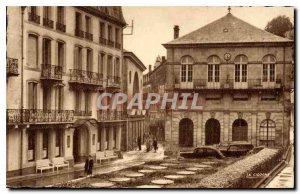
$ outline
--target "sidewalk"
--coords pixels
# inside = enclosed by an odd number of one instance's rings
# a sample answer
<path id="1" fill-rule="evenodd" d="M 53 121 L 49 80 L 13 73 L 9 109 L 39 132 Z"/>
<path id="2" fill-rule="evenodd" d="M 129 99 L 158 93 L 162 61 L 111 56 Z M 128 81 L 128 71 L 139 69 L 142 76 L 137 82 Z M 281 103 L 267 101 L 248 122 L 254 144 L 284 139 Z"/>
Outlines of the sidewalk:
<path id="1" fill-rule="evenodd" d="M 73 168 L 69 169 L 59 170 L 58 172 L 50 173 L 46 173 L 41 175 L 39 174 L 33 174 L 22 176 L 7 178 L 7 187 L 14 187 L 12 188 L 21 187 L 44 187 L 58 184 L 63 182 L 70 181 L 79 181 L 82 179 L 86 178 L 83 168 L 84 164 L 76 164 Z M 146 149 L 143 145 L 141 151 L 131 151 L 123 153 L 123 159 L 119 159 L 102 165 L 96 164 L 94 169 L 93 174 L 101 174 L 108 173 L 139 165 L 143 164 L 145 161 L 158 160 L 163 159 L 164 155 L 163 147 L 160 144 L 157 154 L 153 150 L 149 152 L 145 152 Z"/>

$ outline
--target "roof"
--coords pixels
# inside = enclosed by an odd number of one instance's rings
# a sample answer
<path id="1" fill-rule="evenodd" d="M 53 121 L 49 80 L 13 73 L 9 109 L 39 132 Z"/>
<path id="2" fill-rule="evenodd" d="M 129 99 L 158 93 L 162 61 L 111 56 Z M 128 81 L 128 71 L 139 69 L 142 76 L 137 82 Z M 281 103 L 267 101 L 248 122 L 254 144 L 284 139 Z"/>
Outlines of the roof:
<path id="1" fill-rule="evenodd" d="M 124 58 L 125 57 L 130 57 L 132 60 L 137 66 L 137 67 L 143 71 L 147 69 L 146 67 L 138 57 L 132 52 L 125 49 L 123 49 Z"/>
<path id="2" fill-rule="evenodd" d="M 230 13 L 221 18 L 198 29 L 188 34 L 171 41 L 162 45 L 166 46 L 170 45 L 191 44 L 207 44 L 230 43 L 253 43 L 282 42 L 292 42 L 291 40 L 281 37 L 275 35 L 254 26 L 236 17 Z"/>

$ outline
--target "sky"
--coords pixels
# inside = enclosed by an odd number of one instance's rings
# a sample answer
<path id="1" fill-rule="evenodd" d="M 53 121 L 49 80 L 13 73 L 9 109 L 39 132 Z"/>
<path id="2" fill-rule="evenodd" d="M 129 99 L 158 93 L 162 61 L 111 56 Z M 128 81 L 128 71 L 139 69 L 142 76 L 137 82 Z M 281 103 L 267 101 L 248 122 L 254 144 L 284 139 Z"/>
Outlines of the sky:
<path id="1" fill-rule="evenodd" d="M 153 65 L 157 56 L 166 56 L 166 50 L 161 44 L 171 41 L 173 38 L 173 29 L 174 25 L 179 25 L 180 29 L 180 36 L 187 34 L 226 15 L 228 12 L 228 7 L 199 7 L 195 6 L 191 7 L 163 7 L 159 6 L 155 7 L 132 7 L 122 6 L 124 18 L 130 27 L 132 19 L 134 23 L 133 31 L 133 35 L 125 35 L 124 38 L 124 48 L 133 52 L 144 64 L 148 68 L 149 64 Z M 231 13 L 235 16 L 259 28 L 264 29 L 268 22 L 279 15 L 285 15 L 289 17 L 292 23 L 294 23 L 294 9 L 291 7 L 231 7 Z M 132 31 L 130 28 L 126 28 L 123 34 L 128 34 Z M 145 73 L 149 70 L 147 69 L 144 73 Z"/>

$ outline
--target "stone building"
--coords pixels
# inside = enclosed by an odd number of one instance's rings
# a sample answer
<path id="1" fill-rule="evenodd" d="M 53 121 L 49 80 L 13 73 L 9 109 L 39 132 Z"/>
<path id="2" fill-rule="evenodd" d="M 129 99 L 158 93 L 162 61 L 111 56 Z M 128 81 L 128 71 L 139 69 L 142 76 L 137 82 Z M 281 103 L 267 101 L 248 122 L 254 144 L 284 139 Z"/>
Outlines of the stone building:
<path id="1" fill-rule="evenodd" d="M 166 91 L 184 93 L 182 92 L 198 93 L 203 106 L 202 110 L 190 111 L 166 110 L 165 138 L 169 146 L 164 149 L 171 150 L 177 148 L 219 144 L 223 142 L 240 141 L 246 141 L 255 145 L 278 146 L 286 146 L 289 140 L 290 106 L 290 97 L 289 92 L 292 61 L 292 51 L 293 41 L 276 36 L 239 19 L 229 12 L 227 15 L 186 35 L 179 37 L 179 26 L 174 26 L 174 40 L 162 45 L 167 49 L 166 73 Z"/>
<path id="2" fill-rule="evenodd" d="M 55 157 L 64 157 L 72 165 L 83 161 L 89 155 L 94 156 L 96 152 L 107 150 L 120 150 L 122 130 L 126 127 L 122 109 L 102 111 L 98 110 L 96 102 L 99 95 L 104 92 L 119 92 L 122 88 L 123 40 L 123 29 L 126 25 L 121 7 L 28 7 L 7 7 L 7 132 L 7 176 L 18 175 L 35 172 L 36 161 L 42 159 L 51 159 Z M 108 97 L 105 101 L 109 101 Z"/>
<path id="3" fill-rule="evenodd" d="M 129 98 L 133 96 L 134 94 L 138 93 L 142 95 L 143 93 L 143 71 L 147 69 L 137 56 L 132 52 L 124 49 L 123 60 L 123 79 L 124 93 L 128 95 Z M 132 109 L 127 111 L 127 117 L 126 130 L 122 131 L 122 150 L 131 150 L 137 147 L 136 143 L 137 137 L 141 137 L 143 142 L 143 136 L 147 129 L 144 124 L 145 116 L 144 111 L 139 109 Z"/>

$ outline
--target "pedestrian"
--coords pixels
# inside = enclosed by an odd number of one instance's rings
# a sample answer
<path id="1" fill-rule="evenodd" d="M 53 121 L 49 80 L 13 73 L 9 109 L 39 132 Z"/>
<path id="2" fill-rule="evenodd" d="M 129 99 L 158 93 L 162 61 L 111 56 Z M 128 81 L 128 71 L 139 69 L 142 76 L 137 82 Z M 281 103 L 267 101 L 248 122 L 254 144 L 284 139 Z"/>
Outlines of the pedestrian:
<path id="1" fill-rule="evenodd" d="M 153 146 L 155 153 L 156 153 L 158 149 L 157 140 L 157 139 L 154 135 L 153 142 Z"/>
<path id="2" fill-rule="evenodd" d="M 84 168 L 85 168 L 85 173 L 87 173 L 87 177 L 88 176 L 92 175 L 93 167 L 94 162 L 92 157 L 90 154 L 89 156 L 86 160 Z"/>
<path id="3" fill-rule="evenodd" d="M 141 136 L 139 136 L 138 139 L 138 146 L 140 152 L 141 150 L 141 144 L 142 144 L 141 140 Z"/>

